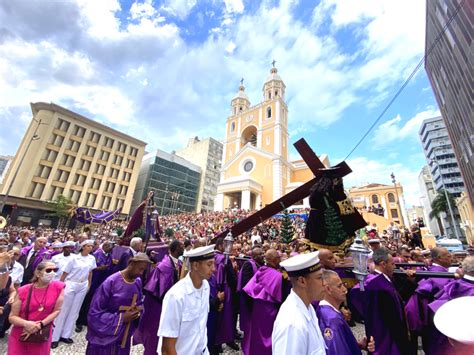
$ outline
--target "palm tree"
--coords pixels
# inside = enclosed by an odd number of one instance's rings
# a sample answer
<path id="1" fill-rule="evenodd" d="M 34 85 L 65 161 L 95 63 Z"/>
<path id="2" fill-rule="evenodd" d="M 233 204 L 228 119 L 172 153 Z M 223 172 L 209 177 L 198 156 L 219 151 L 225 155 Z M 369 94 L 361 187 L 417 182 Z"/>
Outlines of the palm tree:
<path id="1" fill-rule="evenodd" d="M 455 206 L 455 202 L 454 197 L 451 193 L 447 192 L 446 194 L 442 188 L 438 193 L 434 199 L 431 204 L 431 208 L 432 210 L 429 215 L 429 218 L 432 219 L 436 218 L 439 226 L 440 226 L 441 234 L 445 234 L 444 233 L 442 226 L 440 222 L 440 214 L 444 212 L 448 215 L 449 213 L 449 208 L 448 201 L 446 197 L 447 194 L 451 206 Z"/>

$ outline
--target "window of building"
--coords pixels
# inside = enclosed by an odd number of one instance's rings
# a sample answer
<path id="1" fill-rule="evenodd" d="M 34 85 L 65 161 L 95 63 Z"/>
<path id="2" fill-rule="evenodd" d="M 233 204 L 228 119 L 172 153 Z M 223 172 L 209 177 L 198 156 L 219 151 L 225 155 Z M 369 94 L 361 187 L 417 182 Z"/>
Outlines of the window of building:
<path id="1" fill-rule="evenodd" d="M 269 91 L 268 94 L 268 98 L 270 101 L 271 97 L 271 91 Z"/>
<path id="2" fill-rule="evenodd" d="M 279 96 L 278 95 L 278 91 L 276 89 L 275 91 L 275 97 Z"/>
<path id="3" fill-rule="evenodd" d="M 106 166 L 101 164 L 97 164 L 96 167 L 95 173 L 101 175 L 103 175 L 105 171 Z"/>
<path id="4" fill-rule="evenodd" d="M 391 203 L 395 203 L 395 197 L 393 193 L 390 193 L 386 196 L 388 197 L 388 201 Z"/>
<path id="5" fill-rule="evenodd" d="M 398 210 L 396 209 L 391 209 L 390 212 L 393 219 L 400 217 L 398 215 Z"/>
<path id="6" fill-rule="evenodd" d="M 267 136 L 266 139 L 266 145 L 269 146 L 270 144 L 270 136 Z"/>
<path id="7" fill-rule="evenodd" d="M 75 126 L 73 131 L 73 135 L 75 135 L 81 137 L 81 138 L 85 136 L 84 135 L 86 131 L 87 130 L 83 127 L 76 125 Z"/>
<path id="8" fill-rule="evenodd" d="M 102 150 L 101 152 L 101 156 L 100 159 L 106 161 L 108 161 L 110 153 L 106 151 Z"/>
<path id="9" fill-rule="evenodd" d="M 119 144 L 118 150 L 123 153 L 125 153 L 126 148 L 126 144 L 120 143 Z"/>
<path id="10" fill-rule="evenodd" d="M 271 107 L 267 107 L 267 111 L 266 109 L 267 115 L 267 119 L 271 118 L 272 114 L 272 112 Z"/>
<path id="11" fill-rule="evenodd" d="M 138 153 L 138 149 L 137 148 L 133 148 L 133 146 L 130 150 L 130 154 L 132 157 L 136 157 Z"/>
<path id="12" fill-rule="evenodd" d="M 112 148 L 114 143 L 114 140 L 108 137 L 107 137 L 105 141 L 105 146 L 109 148 Z"/>
<path id="13" fill-rule="evenodd" d="M 372 198 L 372 203 L 374 204 L 378 204 L 379 202 L 378 196 L 374 194 L 373 196 L 372 194 L 371 200 Z"/>
<path id="14" fill-rule="evenodd" d="M 232 122 L 231 125 L 231 132 L 234 132 L 235 130 L 235 122 Z"/>

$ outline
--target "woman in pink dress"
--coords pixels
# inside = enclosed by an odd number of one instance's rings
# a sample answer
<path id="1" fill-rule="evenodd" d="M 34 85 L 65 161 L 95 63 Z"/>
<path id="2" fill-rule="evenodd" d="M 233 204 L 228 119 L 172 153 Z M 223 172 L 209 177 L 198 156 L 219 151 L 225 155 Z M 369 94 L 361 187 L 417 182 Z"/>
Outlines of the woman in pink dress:
<path id="1" fill-rule="evenodd" d="M 49 261 L 43 261 L 37 266 L 32 283 L 19 288 L 17 298 L 13 304 L 9 319 L 13 327 L 8 340 L 8 355 L 45 355 L 50 354 L 52 335 L 52 325 L 48 341 L 40 343 L 24 342 L 19 339 L 24 334 L 31 334 L 35 333 L 42 328 L 53 322 L 59 313 L 63 302 L 64 283 L 57 281 L 53 281 L 57 268 L 55 264 Z M 31 287 L 33 287 L 29 307 L 29 313 L 28 320 L 26 320 L 26 306 L 29 292 Z"/>

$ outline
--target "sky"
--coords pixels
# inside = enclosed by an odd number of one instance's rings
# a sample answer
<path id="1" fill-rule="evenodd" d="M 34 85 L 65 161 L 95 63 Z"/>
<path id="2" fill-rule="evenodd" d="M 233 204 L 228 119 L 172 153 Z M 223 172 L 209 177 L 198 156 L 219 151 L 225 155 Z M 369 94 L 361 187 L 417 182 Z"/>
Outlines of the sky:
<path id="1" fill-rule="evenodd" d="M 262 0 L 142 0 L 138 1 L 100 0 L 15 0 L 0 0 L 0 125 L 5 128 L 0 136 L 0 155 L 14 154 L 32 118 L 29 102 L 53 102 L 147 142 L 147 152 L 158 148 L 169 152 L 184 147 L 190 137 L 225 139 L 225 121 L 230 114 L 230 100 L 238 91 L 239 82 L 242 77 L 252 105 L 262 102 L 262 89 L 273 59 L 286 86 L 286 101 L 289 108 L 290 143 L 304 137 L 317 154 L 327 154 L 333 165 L 343 160 L 371 125 L 423 56 L 425 31 L 425 0 Z M 373 183 L 390 184 L 392 171 L 403 188 L 406 205 L 421 205 L 417 177 L 426 161 L 417 135 L 422 120 L 439 115 L 439 110 L 423 67 L 360 146 L 347 160 L 353 171 L 345 180 L 345 188 Z M 291 147 L 291 157 L 298 160 L 299 154 Z"/>

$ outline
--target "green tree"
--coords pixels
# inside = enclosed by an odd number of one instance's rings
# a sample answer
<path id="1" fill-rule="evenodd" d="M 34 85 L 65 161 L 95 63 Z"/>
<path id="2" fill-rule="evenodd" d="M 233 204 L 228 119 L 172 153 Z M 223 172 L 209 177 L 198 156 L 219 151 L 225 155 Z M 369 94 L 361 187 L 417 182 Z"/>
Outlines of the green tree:
<path id="1" fill-rule="evenodd" d="M 60 194 L 55 200 L 51 201 L 46 201 L 45 203 L 50 210 L 52 210 L 51 216 L 59 218 L 58 226 L 59 228 L 63 226 L 63 223 L 67 225 L 67 221 L 68 221 L 71 214 L 71 209 L 73 206 L 73 201 L 70 199 Z"/>
<path id="2" fill-rule="evenodd" d="M 294 230 L 291 218 L 287 210 L 284 210 L 282 220 L 280 234 L 281 238 L 281 242 L 284 243 L 289 244 L 293 239 L 294 234 Z"/>
<path id="3" fill-rule="evenodd" d="M 166 228 L 165 232 L 163 233 L 169 238 L 170 238 L 174 236 L 174 230 L 171 228 Z"/>
<path id="4" fill-rule="evenodd" d="M 338 215 L 336 211 L 331 204 L 329 204 L 326 197 L 324 197 L 326 208 L 324 212 L 324 217 L 325 225 L 327 233 L 327 237 L 326 242 L 330 245 L 338 245 L 348 238 L 348 236 L 344 229 L 340 216 Z"/>
<path id="5" fill-rule="evenodd" d="M 434 199 L 431 204 L 431 208 L 432 210 L 429 215 L 429 219 L 436 219 L 438 225 L 440 229 L 441 234 L 444 234 L 444 232 L 440 217 L 443 212 L 449 215 L 449 210 L 448 201 L 446 198 L 446 194 L 444 189 L 438 191 L 438 193 Z M 447 192 L 447 195 L 452 207 L 456 206 L 454 197 L 451 193 Z"/>

